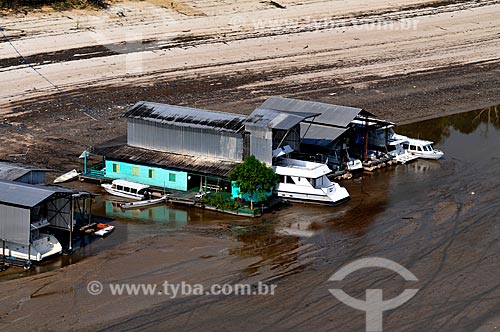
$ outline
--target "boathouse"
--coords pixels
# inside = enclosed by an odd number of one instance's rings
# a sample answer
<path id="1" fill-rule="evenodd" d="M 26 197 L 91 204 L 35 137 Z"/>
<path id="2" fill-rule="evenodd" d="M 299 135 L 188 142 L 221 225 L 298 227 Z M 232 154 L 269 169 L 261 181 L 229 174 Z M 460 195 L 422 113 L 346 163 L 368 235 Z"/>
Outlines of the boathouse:
<path id="1" fill-rule="evenodd" d="M 379 121 L 372 114 L 361 109 L 278 97 L 270 97 L 249 116 L 141 101 L 132 106 L 124 115 L 127 120 L 127 136 L 97 146 L 92 153 L 103 156 L 104 162 L 86 169 L 84 176 L 96 174 L 103 180 L 120 179 L 146 184 L 154 187 L 184 191 L 189 191 L 198 189 L 232 191 L 235 197 L 238 192 L 227 179 L 230 172 L 237 164 L 243 162 L 247 156 L 253 155 L 259 160 L 271 166 L 276 156 L 293 151 L 299 152 L 302 146 L 313 146 L 328 147 L 338 142 L 339 138 L 356 135 L 356 129 L 361 132 L 371 124 Z"/>
<path id="2" fill-rule="evenodd" d="M 278 149 L 287 146 L 296 151 L 300 151 L 301 137 L 301 123 L 307 119 L 311 119 L 321 115 L 321 113 L 313 112 L 302 112 L 300 113 L 286 110 L 270 109 L 261 106 L 249 115 L 245 123 L 246 137 L 248 139 L 250 155 L 254 155 L 259 160 L 266 163 L 268 166 L 272 166 L 273 157 Z"/>
<path id="3" fill-rule="evenodd" d="M 73 224 L 72 222 L 72 201 L 75 191 L 63 188 L 33 185 L 16 182 L 0 180 L 0 256 L 4 256 L 5 248 L 10 244 L 14 244 L 29 247 L 30 245 L 31 233 L 42 227 L 49 227 L 70 232 L 70 239 Z"/>
<path id="4" fill-rule="evenodd" d="M 308 115 L 312 113 L 318 114 L 317 116 L 309 117 L 300 123 L 300 127 L 302 134 L 301 144 L 303 144 L 303 149 L 310 149 L 313 147 L 318 147 L 319 151 L 331 149 L 340 143 L 343 145 L 351 145 L 358 144 L 362 145 L 364 150 L 367 150 L 368 146 L 365 142 L 370 132 L 380 128 L 389 127 L 395 124 L 385 120 L 379 119 L 373 114 L 361 108 L 342 106 L 317 102 L 278 97 L 270 97 L 259 108 L 277 111 Z M 368 152 L 364 151 L 362 152 L 366 156 Z"/>

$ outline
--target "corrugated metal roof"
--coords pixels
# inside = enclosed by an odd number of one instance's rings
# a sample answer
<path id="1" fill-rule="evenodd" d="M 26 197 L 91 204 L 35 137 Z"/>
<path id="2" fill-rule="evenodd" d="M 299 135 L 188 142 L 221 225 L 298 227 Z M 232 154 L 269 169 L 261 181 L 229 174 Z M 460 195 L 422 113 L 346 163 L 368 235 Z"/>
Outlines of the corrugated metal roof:
<path id="1" fill-rule="evenodd" d="M 270 97 L 259 107 L 262 108 L 283 111 L 302 113 L 320 113 L 320 115 L 314 119 L 314 123 L 320 123 L 344 127 L 348 126 L 352 120 L 356 118 L 359 115 L 372 115 L 372 114 L 363 110 L 363 109 L 351 107 L 335 105 L 317 102 L 306 101 L 294 99 L 278 97 Z"/>
<path id="2" fill-rule="evenodd" d="M 238 114 L 212 111 L 176 106 L 142 101 L 137 103 L 126 112 L 124 116 L 128 118 L 136 118 L 151 121 L 179 126 L 208 129 L 213 129 L 226 131 L 237 132 L 243 129 L 246 116 Z"/>
<path id="3" fill-rule="evenodd" d="M 3 180 L 13 181 L 18 179 L 32 171 L 44 171 L 44 169 L 40 169 L 31 167 L 27 165 L 23 165 L 14 163 L 0 161 L 0 179 Z"/>
<path id="4" fill-rule="evenodd" d="M 260 127 L 266 127 L 276 129 L 284 130 L 288 130 L 292 128 L 301 122 L 308 118 L 321 115 L 319 113 L 303 112 L 305 113 L 297 112 L 292 112 L 262 108 L 258 108 L 253 112 L 249 115 L 245 123 L 251 124 Z"/>
<path id="5" fill-rule="evenodd" d="M 56 193 L 66 193 L 71 194 L 76 192 L 68 189 L 52 187 L 33 185 L 15 182 L 0 180 L 0 204 L 4 203 L 8 205 L 12 205 L 30 208 L 35 206 Z"/>
<path id="6" fill-rule="evenodd" d="M 156 166 L 163 167 L 168 169 L 186 171 L 199 174 L 210 175 L 215 175 L 223 177 L 227 177 L 229 173 L 239 162 L 236 162 L 198 156 L 194 156 L 163 152 L 134 147 L 125 144 L 117 146 L 109 146 L 97 148 L 94 153 L 105 156 L 107 159 Z"/>
<path id="7" fill-rule="evenodd" d="M 315 124 L 303 123 L 301 126 L 301 132 L 304 136 L 302 142 L 302 143 L 306 144 L 324 146 L 328 145 L 342 135 L 349 128 L 340 128 Z"/>

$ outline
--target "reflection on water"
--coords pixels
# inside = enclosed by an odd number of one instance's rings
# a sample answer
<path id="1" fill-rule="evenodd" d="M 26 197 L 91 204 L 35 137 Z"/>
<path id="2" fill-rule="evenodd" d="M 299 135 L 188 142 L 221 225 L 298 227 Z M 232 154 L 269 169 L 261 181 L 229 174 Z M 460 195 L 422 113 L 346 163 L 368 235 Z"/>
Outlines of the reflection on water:
<path id="1" fill-rule="evenodd" d="M 486 136 L 489 130 L 496 130 L 500 129 L 500 106 L 494 106 L 486 108 L 469 112 L 433 119 L 398 127 L 397 132 L 406 136 L 430 140 L 438 144 L 451 135 L 453 130 L 463 134 L 471 134 L 478 130 L 479 126 L 484 124 L 480 131 Z"/>
<path id="2" fill-rule="evenodd" d="M 351 194 L 351 201 L 338 207 L 324 207 L 297 204 L 240 228 L 237 237 L 242 245 L 231 253 L 244 258 L 253 257 L 245 271 L 247 275 L 239 277 L 245 280 L 262 280 L 278 284 L 275 296 L 261 297 L 227 296 L 208 301 L 192 297 L 177 302 L 167 301 L 160 303 L 152 310 L 142 311 L 112 326 L 113 331 L 140 329 L 162 330 L 166 326 L 189 326 L 191 330 L 201 329 L 218 330 L 230 327 L 244 330 L 329 331 L 366 331 L 366 314 L 334 300 L 328 290 L 338 288 L 363 302 L 368 289 L 382 289 L 385 301 L 393 299 L 409 288 L 419 289 L 417 296 L 395 310 L 384 313 L 384 331 L 493 331 L 497 325 L 500 302 L 500 289 L 498 255 L 500 251 L 499 189 L 500 185 L 500 130 L 495 108 L 491 108 L 397 128 L 402 134 L 434 140 L 437 147 L 445 152 L 445 158 L 438 161 L 418 160 L 409 164 L 390 167 L 343 182 Z M 362 257 L 381 257 L 393 260 L 407 268 L 419 279 L 411 283 L 385 269 L 365 268 L 350 274 L 340 282 L 328 281 L 334 272 Z M 314 236 L 287 236 L 275 231 L 285 226 L 300 225 L 300 231 L 307 223 Z M 192 312 L 197 312 L 196 320 L 192 319 Z"/>
<path id="3" fill-rule="evenodd" d="M 132 220 L 140 222 L 153 222 L 165 224 L 167 226 L 177 228 L 182 227 L 187 224 L 189 217 L 187 210 L 181 210 L 173 208 L 164 204 L 162 204 L 144 209 L 138 209 L 122 210 L 110 201 L 105 201 L 105 207 L 104 212 L 107 217 L 122 219 Z"/>
<path id="4" fill-rule="evenodd" d="M 263 259 L 257 265 L 262 266 L 266 260 L 276 273 L 292 266 L 303 266 L 306 262 L 313 263 L 310 256 L 311 246 L 317 250 L 326 250 L 329 254 L 316 257 L 315 264 L 328 261 L 336 257 L 341 260 L 360 253 L 383 251 L 390 255 L 397 255 L 405 252 L 409 247 L 422 248 L 431 243 L 438 244 L 452 234 L 437 234 L 442 230 L 453 226 L 452 222 L 458 221 L 463 224 L 470 224 L 479 219 L 492 223 L 499 220 L 495 211 L 499 211 L 498 189 L 500 177 L 500 125 L 498 106 L 397 127 L 396 132 L 406 135 L 436 141 L 435 147 L 446 152 L 442 160 L 419 160 L 406 164 L 379 170 L 371 174 L 366 174 L 342 183 L 352 195 L 348 203 L 335 207 L 323 207 L 294 204 L 290 209 L 280 212 L 275 220 L 277 232 L 257 232 L 238 238 L 245 245 L 237 252 L 242 255 L 258 254 Z M 288 233 L 298 241 L 283 241 L 283 226 L 300 225 L 295 232 Z M 401 240 L 391 247 L 392 239 Z"/>

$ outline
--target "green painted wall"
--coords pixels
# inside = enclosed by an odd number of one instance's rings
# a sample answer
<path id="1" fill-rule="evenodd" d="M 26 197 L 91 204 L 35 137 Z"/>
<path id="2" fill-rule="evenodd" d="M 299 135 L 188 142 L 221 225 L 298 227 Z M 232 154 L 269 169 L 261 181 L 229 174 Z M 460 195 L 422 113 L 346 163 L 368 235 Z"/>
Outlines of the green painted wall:
<path id="1" fill-rule="evenodd" d="M 231 184 L 232 186 L 231 191 L 232 197 L 233 199 L 237 198 L 241 198 L 245 200 L 246 201 L 250 201 L 250 194 L 246 193 L 248 194 L 243 195 L 240 193 L 240 189 L 238 185 L 237 186 L 236 181 L 232 181 Z M 262 199 L 260 199 L 258 194 L 254 192 L 253 198 L 253 202 L 258 202 Z M 273 191 L 269 191 L 271 192 L 265 193 L 263 200 L 267 199 L 273 195 Z"/>
<path id="2" fill-rule="evenodd" d="M 156 167 L 152 167 L 110 160 L 105 160 L 106 173 L 106 177 L 114 179 L 121 179 L 154 186 L 163 188 L 163 187 L 176 190 L 187 191 L 187 186 L 188 176 L 187 172 L 174 171 Z M 150 177 L 150 170 L 153 172 L 152 177 Z"/>

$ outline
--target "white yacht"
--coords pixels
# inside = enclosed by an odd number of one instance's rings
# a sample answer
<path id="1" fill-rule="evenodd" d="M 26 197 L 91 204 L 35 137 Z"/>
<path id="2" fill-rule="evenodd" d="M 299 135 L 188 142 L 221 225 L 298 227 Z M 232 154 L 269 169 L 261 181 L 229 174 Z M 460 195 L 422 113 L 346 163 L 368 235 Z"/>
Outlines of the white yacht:
<path id="1" fill-rule="evenodd" d="M 50 224 L 45 218 L 44 220 L 31 224 L 30 246 L 9 242 L 5 242 L 5 250 L 3 254 L 7 257 L 11 257 L 24 260 L 39 261 L 51 256 L 61 254 L 62 252 L 62 246 L 56 238 L 52 235 L 40 232 L 40 229 L 49 225 Z M 3 250 L 0 246 L 0 252 Z M 29 249 L 29 255 L 27 254 Z"/>
<path id="2" fill-rule="evenodd" d="M 311 203 L 331 205 L 337 205 L 349 199 L 349 194 L 346 189 L 328 179 L 327 175 L 332 172 L 328 165 L 294 159 L 284 159 L 273 167 L 275 172 L 280 176 L 280 182 L 276 190 L 279 197 L 292 201 L 299 201 L 307 203 Z"/>
<path id="3" fill-rule="evenodd" d="M 100 184 L 109 194 L 121 197 L 133 199 L 138 200 L 143 200 L 145 197 L 145 191 L 150 187 L 147 185 L 141 184 L 129 181 L 123 180 L 113 180 L 111 184 Z"/>
<path id="4" fill-rule="evenodd" d="M 434 143 L 431 141 L 423 140 L 411 138 L 404 136 L 395 134 L 394 137 L 398 138 L 403 139 L 407 141 L 402 144 L 404 150 L 410 154 L 417 156 L 424 159 L 432 159 L 436 160 L 441 158 L 445 154 L 441 150 L 433 149 L 432 144 Z"/>

